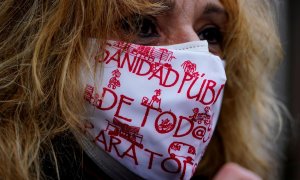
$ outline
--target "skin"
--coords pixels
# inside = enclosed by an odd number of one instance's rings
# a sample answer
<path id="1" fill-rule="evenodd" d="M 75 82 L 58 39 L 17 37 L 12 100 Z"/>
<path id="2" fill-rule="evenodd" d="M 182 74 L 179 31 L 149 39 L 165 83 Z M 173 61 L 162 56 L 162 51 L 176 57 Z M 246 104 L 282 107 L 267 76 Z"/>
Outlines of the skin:
<path id="1" fill-rule="evenodd" d="M 209 44 L 209 49 L 213 54 L 220 55 L 222 51 L 222 35 L 226 26 L 227 18 L 227 14 L 221 3 L 217 0 L 175 0 L 167 4 L 170 8 L 164 12 L 156 16 L 145 16 L 140 26 L 140 32 L 133 41 L 138 44 L 149 45 L 168 45 L 201 40 L 207 40 Z"/>
<path id="2" fill-rule="evenodd" d="M 209 49 L 211 53 L 221 56 L 222 52 L 222 39 L 228 18 L 226 10 L 218 0 L 174 0 L 166 5 L 170 7 L 164 12 L 155 16 L 142 16 L 142 20 L 138 28 L 140 30 L 134 39 L 133 43 L 154 46 L 159 45 L 169 45 L 201 40 L 207 40 L 209 44 Z M 214 177 L 214 180 L 260 180 L 261 178 L 254 173 L 234 163 L 226 163 Z"/>
<path id="3" fill-rule="evenodd" d="M 262 180 L 259 176 L 252 172 L 242 167 L 237 164 L 233 163 L 228 163 L 223 166 L 213 179 L 214 180 Z"/>

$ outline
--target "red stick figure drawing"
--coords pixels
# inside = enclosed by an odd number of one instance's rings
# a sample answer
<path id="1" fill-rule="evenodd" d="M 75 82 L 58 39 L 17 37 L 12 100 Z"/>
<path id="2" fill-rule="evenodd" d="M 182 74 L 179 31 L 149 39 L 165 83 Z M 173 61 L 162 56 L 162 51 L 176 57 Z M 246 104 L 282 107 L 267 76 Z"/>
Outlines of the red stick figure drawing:
<path id="1" fill-rule="evenodd" d="M 159 89 L 157 89 L 153 92 L 155 92 L 155 95 L 153 95 L 151 101 L 149 103 L 150 106 L 153 107 L 154 102 L 158 104 L 158 109 L 160 109 L 161 102 L 161 98 L 158 97 L 161 95 L 161 90 Z"/>
<path id="2" fill-rule="evenodd" d="M 194 121 L 196 121 L 197 117 L 199 113 L 199 108 L 194 108 L 193 111 L 194 114 L 191 116 L 188 117 L 190 118 Z"/>
<path id="3" fill-rule="evenodd" d="M 187 60 L 180 66 L 183 67 L 185 73 L 191 74 L 193 77 L 194 75 L 194 77 L 199 75 L 199 73 L 194 71 L 196 71 L 196 64 L 191 62 L 190 60 Z"/>
<path id="4" fill-rule="evenodd" d="M 166 119 L 162 119 L 160 123 L 159 125 L 158 123 L 158 127 L 156 123 L 155 126 L 155 127 L 159 133 L 167 133 L 173 130 L 175 126 L 175 122 L 173 121 L 172 123 L 167 117 Z"/>
<path id="5" fill-rule="evenodd" d="M 142 139 L 143 141 L 143 135 L 139 134 L 140 128 L 140 127 L 133 126 L 123 123 L 117 119 L 115 118 L 114 117 L 113 122 L 107 121 L 108 123 L 105 131 L 108 131 L 108 135 L 113 136 L 118 136 L 123 138 L 127 140 L 133 144 L 141 148 L 143 148 Z"/>
<path id="6" fill-rule="evenodd" d="M 112 76 L 113 76 L 109 81 L 108 87 L 114 89 L 116 89 L 116 87 L 120 87 L 121 84 L 120 83 L 119 79 L 118 79 L 121 75 L 120 71 L 117 69 L 113 71 L 112 72 Z"/>
<path id="7" fill-rule="evenodd" d="M 193 164 L 194 159 L 196 155 L 196 148 L 193 146 L 183 142 L 173 142 L 169 145 L 168 152 L 169 153 L 171 158 L 176 158 L 181 157 L 186 159 L 186 163 Z"/>
<path id="8" fill-rule="evenodd" d="M 176 59 L 176 57 L 172 55 L 171 55 L 169 59 L 168 60 L 169 62 L 173 60 L 174 59 Z"/>
<path id="9" fill-rule="evenodd" d="M 159 62 L 164 61 L 170 62 L 171 61 L 174 59 L 177 59 L 175 58 L 177 57 L 173 56 L 173 52 L 168 50 L 169 49 L 163 48 L 159 48 L 158 50 L 160 51 L 156 53 L 158 54 L 156 55 L 160 55 L 158 56 Z"/>
<path id="10" fill-rule="evenodd" d="M 206 126 L 211 125 L 211 115 L 209 114 L 210 110 L 210 107 L 208 106 L 204 108 L 205 113 L 199 113 L 197 119 L 199 124 L 203 122 L 204 122 L 204 123 Z"/>
<path id="11" fill-rule="evenodd" d="M 151 101 L 150 98 L 147 97 L 143 97 L 142 100 L 141 104 L 145 106 L 151 107 L 151 108 L 156 110 L 160 112 L 162 112 L 160 105 L 161 107 L 161 98 L 158 97 L 161 95 L 161 90 L 159 89 L 157 89 L 153 92 L 155 92 L 155 95 L 152 96 Z"/>
<path id="12" fill-rule="evenodd" d="M 146 59 L 147 56 L 149 60 L 150 59 L 151 59 L 154 48 L 154 47 L 143 46 L 139 46 L 137 49 L 137 54 L 138 54 L 145 59 Z"/>

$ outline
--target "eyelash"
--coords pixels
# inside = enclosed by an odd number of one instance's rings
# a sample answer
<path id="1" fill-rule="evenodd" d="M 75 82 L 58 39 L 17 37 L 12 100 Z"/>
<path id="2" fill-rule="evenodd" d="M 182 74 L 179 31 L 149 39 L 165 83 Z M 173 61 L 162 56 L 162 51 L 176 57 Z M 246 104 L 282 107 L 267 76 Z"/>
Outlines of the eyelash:
<path id="1" fill-rule="evenodd" d="M 157 25 L 154 19 L 147 17 L 149 18 L 142 18 L 140 23 L 137 25 L 139 26 L 138 29 L 138 34 L 137 34 L 140 38 L 144 38 L 159 37 L 159 34 L 157 30 Z M 148 29 L 149 28 L 151 29 Z"/>
<path id="2" fill-rule="evenodd" d="M 209 44 L 214 44 L 212 45 L 221 44 L 223 37 L 222 38 L 222 33 L 218 27 L 214 26 L 208 26 L 204 28 L 203 29 L 203 30 L 198 33 L 197 33 L 199 38 L 201 39 L 199 40 L 207 40 Z"/>
<path id="3" fill-rule="evenodd" d="M 142 17 L 137 21 L 137 25 L 136 29 L 137 33 L 136 34 L 137 38 L 136 43 L 145 45 L 152 44 L 157 41 L 160 36 L 160 35 L 157 29 L 158 26 L 155 18 L 154 17 L 150 17 L 146 16 L 148 17 Z M 222 33 L 218 27 L 214 25 L 208 25 L 203 28 L 202 29 L 201 31 L 197 32 L 197 34 L 200 40 L 207 40 L 209 44 L 214 45 L 220 45 L 222 42 L 223 36 L 222 38 Z"/>

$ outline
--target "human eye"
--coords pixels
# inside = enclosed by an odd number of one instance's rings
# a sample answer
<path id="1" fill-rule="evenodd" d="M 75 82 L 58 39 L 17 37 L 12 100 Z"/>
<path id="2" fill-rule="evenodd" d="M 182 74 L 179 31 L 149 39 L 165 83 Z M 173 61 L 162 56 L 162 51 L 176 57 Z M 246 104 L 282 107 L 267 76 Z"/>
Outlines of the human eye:
<path id="1" fill-rule="evenodd" d="M 137 15 L 133 17 L 132 18 L 130 22 L 126 21 L 122 22 L 122 31 L 127 34 L 129 34 L 131 38 L 130 39 L 129 41 L 136 44 L 145 45 L 156 45 L 159 41 L 160 35 L 158 31 L 158 27 L 156 18 L 151 16 L 147 16 Z"/>
<path id="2" fill-rule="evenodd" d="M 159 35 L 157 31 L 157 26 L 154 19 L 147 17 L 143 17 L 138 24 L 138 29 L 137 36 L 140 38 L 146 38 L 159 37 Z"/>
<path id="3" fill-rule="evenodd" d="M 146 16 L 145 17 L 141 17 L 137 22 L 137 31 L 134 39 L 134 43 L 144 45 L 155 45 L 158 43 L 160 36 L 159 32 L 158 31 L 158 26 L 155 18 Z"/>
<path id="4" fill-rule="evenodd" d="M 213 26 L 209 26 L 204 28 L 203 27 L 203 31 L 202 29 L 201 31 L 197 33 L 199 37 L 200 40 L 207 40 L 207 42 L 211 45 L 221 45 L 223 37 L 222 38 L 222 33 L 218 27 Z"/>

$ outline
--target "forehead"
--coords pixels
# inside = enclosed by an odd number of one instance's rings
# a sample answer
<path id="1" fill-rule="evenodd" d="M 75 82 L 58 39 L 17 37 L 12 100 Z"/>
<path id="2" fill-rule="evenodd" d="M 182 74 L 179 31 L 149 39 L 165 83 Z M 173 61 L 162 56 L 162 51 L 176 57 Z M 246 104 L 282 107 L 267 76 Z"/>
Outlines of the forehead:
<path id="1" fill-rule="evenodd" d="M 223 7 L 221 2 L 218 0 L 155 0 L 162 3 L 171 9 L 177 9 L 175 8 L 185 7 L 196 8 L 202 6 L 206 6 L 204 5 L 211 4 L 219 7 Z"/>
<path id="2" fill-rule="evenodd" d="M 216 14 L 220 15 L 227 16 L 227 13 L 222 4 L 219 0 L 163 0 L 159 2 L 162 2 L 165 6 L 169 7 L 162 13 L 171 15 L 172 14 L 178 14 L 182 13 L 197 16 L 197 15 Z"/>

